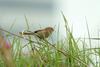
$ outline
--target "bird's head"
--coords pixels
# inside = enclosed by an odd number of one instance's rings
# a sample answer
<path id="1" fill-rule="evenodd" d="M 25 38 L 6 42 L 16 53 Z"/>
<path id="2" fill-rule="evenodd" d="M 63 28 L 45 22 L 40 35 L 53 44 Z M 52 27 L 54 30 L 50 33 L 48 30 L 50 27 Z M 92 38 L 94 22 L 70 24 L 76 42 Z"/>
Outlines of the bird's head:
<path id="1" fill-rule="evenodd" d="M 44 29 L 51 33 L 55 30 L 51 27 L 48 27 Z"/>

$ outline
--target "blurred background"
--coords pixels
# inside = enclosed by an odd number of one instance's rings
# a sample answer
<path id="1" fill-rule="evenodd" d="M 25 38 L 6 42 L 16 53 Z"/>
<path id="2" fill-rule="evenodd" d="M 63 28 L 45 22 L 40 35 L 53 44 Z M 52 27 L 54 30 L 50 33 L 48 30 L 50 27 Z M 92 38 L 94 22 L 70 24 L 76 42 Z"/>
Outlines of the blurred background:
<path id="1" fill-rule="evenodd" d="M 56 0 L 0 0 L 0 26 L 5 29 L 10 31 L 11 32 L 18 34 L 19 32 L 24 30 L 27 29 L 27 25 L 26 23 L 25 16 L 26 16 L 30 29 L 30 31 L 34 31 L 38 29 L 43 28 L 50 26 L 55 28 L 56 30 L 56 28 L 60 22 L 59 21 L 57 17 L 58 17 L 57 12 L 58 12 L 57 5 L 58 4 Z M 11 24 L 14 24 L 11 30 L 10 27 L 13 25 Z M 54 37 L 56 35 L 55 33 Z M 63 35 L 62 33 L 61 35 Z"/>
<path id="2" fill-rule="evenodd" d="M 29 24 L 32 29 L 40 25 L 40 26 L 49 25 L 49 26 L 53 24 L 54 24 L 53 18 L 54 18 L 55 1 L 49 0 L 0 0 L 0 20 L 1 26 L 5 28 L 6 29 L 8 29 L 11 25 L 11 24 L 15 22 L 14 28 L 12 28 L 17 30 L 13 30 L 13 32 L 20 31 L 21 31 L 26 27 L 25 23 L 26 25 L 25 17 L 26 15 Z"/>
<path id="3" fill-rule="evenodd" d="M 100 30 L 100 23 L 99 25 L 100 21 L 100 12 L 99 14 L 100 10 L 100 6 L 99 8 L 100 4 L 100 0 L 61 0 L 63 1 L 59 1 L 60 6 L 59 4 L 59 6 L 66 16 L 69 22 L 69 23 L 73 29 L 74 36 L 77 37 L 81 37 L 79 36 L 83 37 L 86 36 L 87 38 L 87 32 L 86 21 L 87 19 L 88 27 L 89 25 L 89 29 L 91 36 L 92 37 L 98 37 L 98 34 Z M 86 20 L 85 18 L 86 17 Z"/>
<path id="4" fill-rule="evenodd" d="M 74 37 L 79 38 L 79 37 L 83 38 L 85 38 L 83 37 L 88 38 L 88 32 L 86 22 L 88 23 L 89 33 L 90 33 L 90 37 L 99 38 L 100 36 L 100 12 L 99 14 L 100 10 L 100 6 L 99 8 L 100 4 L 100 0 L 63 0 L 59 1 L 59 6 L 62 11 L 63 11 L 67 18 L 71 28 L 72 28 Z M 92 40 L 91 41 L 92 47 L 99 47 L 99 43 L 100 41 L 98 40 L 94 40 L 96 39 Z M 85 40 L 89 41 L 88 39 Z M 88 41 L 87 43 L 89 43 Z"/>
<path id="5" fill-rule="evenodd" d="M 90 30 L 91 37 L 98 37 L 100 29 L 99 26 L 100 28 L 100 12 L 99 14 L 100 10 L 100 1 L 98 0 L 74 0 L 76 1 L 70 0 L 39 0 L 0 0 L 0 27 L 1 25 L 4 29 L 9 30 L 9 29 L 13 23 L 15 23 L 10 31 L 16 33 L 20 32 L 18 31 L 22 31 L 26 29 L 27 29 L 25 18 L 26 15 L 30 28 L 31 32 L 32 31 L 42 28 L 49 26 L 50 26 L 54 27 L 56 24 L 56 28 L 59 24 L 60 26 L 60 35 L 62 38 L 66 36 L 65 35 L 64 22 L 62 17 L 60 11 L 63 11 L 67 19 L 70 26 L 71 29 L 72 27 L 74 37 L 78 38 L 79 37 L 86 37 L 88 36 L 87 32 L 86 21 L 87 21 L 89 28 L 89 32 Z"/>

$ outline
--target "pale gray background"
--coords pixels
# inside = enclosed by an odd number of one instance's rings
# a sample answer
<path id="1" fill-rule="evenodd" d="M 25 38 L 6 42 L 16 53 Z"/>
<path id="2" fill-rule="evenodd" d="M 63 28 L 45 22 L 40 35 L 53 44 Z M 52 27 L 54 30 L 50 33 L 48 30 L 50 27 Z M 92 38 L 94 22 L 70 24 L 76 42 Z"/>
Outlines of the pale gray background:
<path id="1" fill-rule="evenodd" d="M 73 30 L 73 33 L 76 38 L 79 37 L 85 37 L 83 36 L 87 37 L 87 32 L 85 16 L 86 16 L 89 27 L 90 33 L 91 33 L 91 37 L 98 37 L 98 35 L 97 35 L 100 30 L 100 23 L 99 25 L 100 21 L 100 12 L 99 14 L 100 10 L 100 1 L 98 0 L 58 0 L 60 1 L 56 0 L 0 0 L 0 24 L 3 28 L 8 29 L 9 29 L 12 23 L 15 22 L 15 24 L 12 30 L 10 31 L 16 33 L 25 29 L 26 29 L 25 19 L 24 17 L 24 13 L 27 17 L 29 22 L 30 28 L 30 29 L 34 31 L 34 30 L 39 29 L 40 25 L 42 27 L 51 26 L 55 26 L 56 24 L 60 24 L 60 28 L 61 36 L 65 36 L 64 23 L 64 22 L 61 15 L 60 10 L 64 12 L 65 16 L 66 16 L 70 26 Z"/>

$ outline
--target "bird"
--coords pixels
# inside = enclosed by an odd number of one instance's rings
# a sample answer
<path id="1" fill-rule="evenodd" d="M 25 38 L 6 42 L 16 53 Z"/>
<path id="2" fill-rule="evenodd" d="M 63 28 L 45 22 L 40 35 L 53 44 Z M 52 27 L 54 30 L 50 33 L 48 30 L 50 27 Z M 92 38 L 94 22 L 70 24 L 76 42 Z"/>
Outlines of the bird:
<path id="1" fill-rule="evenodd" d="M 43 39 L 47 38 L 51 35 L 54 30 L 52 27 L 45 27 L 47 28 L 37 30 L 33 32 L 29 31 L 27 32 L 19 32 L 19 34 L 24 35 L 34 35 L 41 39 Z"/>

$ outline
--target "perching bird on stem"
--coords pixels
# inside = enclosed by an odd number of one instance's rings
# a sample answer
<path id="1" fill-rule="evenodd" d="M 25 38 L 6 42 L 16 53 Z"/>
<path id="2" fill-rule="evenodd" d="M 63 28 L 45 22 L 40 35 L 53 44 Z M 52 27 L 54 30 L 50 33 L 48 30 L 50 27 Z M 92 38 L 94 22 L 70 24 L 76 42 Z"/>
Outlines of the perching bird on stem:
<path id="1" fill-rule="evenodd" d="M 54 30 L 52 27 L 47 27 L 44 29 L 37 30 L 33 32 L 18 32 L 22 35 L 35 35 L 41 39 L 43 39 L 47 38 L 51 35 Z"/>

